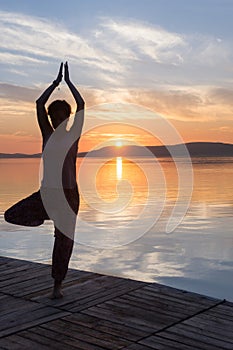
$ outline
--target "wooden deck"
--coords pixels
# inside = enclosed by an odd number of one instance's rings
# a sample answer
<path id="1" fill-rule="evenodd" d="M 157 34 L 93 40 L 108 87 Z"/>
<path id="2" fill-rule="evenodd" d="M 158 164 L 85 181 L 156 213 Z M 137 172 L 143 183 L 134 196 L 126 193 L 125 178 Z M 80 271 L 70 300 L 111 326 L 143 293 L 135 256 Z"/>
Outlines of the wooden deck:
<path id="1" fill-rule="evenodd" d="M 65 295 L 63 299 L 53 301 L 48 298 L 52 285 L 50 274 L 50 266 L 26 261 L 2 257 L 0 261 L 0 349 L 8 349 L 12 350 L 21 349 L 39 350 L 48 349 L 75 350 L 80 349 L 87 350 L 114 349 L 137 350 L 149 350 L 153 349 L 162 350 L 208 350 L 233 349 L 233 303 L 179 290 L 154 283 L 147 283 L 82 271 L 74 270 L 69 270 L 64 286 Z"/>

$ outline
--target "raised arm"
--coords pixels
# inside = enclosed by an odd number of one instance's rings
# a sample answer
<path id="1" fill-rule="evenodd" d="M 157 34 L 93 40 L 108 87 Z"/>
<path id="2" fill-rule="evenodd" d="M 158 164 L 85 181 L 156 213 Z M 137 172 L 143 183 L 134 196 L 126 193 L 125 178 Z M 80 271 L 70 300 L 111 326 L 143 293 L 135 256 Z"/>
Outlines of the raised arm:
<path id="1" fill-rule="evenodd" d="M 36 101 L 37 111 L 37 118 L 41 131 L 43 137 L 45 137 L 48 135 L 50 135 L 53 130 L 53 129 L 48 119 L 47 113 L 45 107 L 45 105 L 49 98 L 52 93 L 55 89 L 60 83 L 62 79 L 62 75 L 63 63 L 61 63 L 58 75 L 56 79 L 53 82 L 42 94 Z"/>
<path id="2" fill-rule="evenodd" d="M 64 78 L 76 102 L 77 107 L 76 112 L 77 112 L 84 109 L 85 105 L 85 102 L 77 89 L 73 84 L 70 79 L 69 74 L 69 70 L 67 61 L 64 66 L 65 70 L 65 74 Z"/>

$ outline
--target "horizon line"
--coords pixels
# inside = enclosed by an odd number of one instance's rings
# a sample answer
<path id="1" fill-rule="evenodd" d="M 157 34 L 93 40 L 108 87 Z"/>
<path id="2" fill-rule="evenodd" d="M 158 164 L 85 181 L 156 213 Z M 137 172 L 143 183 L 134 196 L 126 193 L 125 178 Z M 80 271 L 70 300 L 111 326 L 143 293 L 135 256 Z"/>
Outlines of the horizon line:
<path id="1" fill-rule="evenodd" d="M 233 146 L 233 143 L 227 143 L 219 141 L 214 142 L 212 141 L 194 141 L 190 142 L 176 144 L 166 145 L 141 145 L 129 144 L 120 146 L 111 145 L 107 146 L 97 149 L 86 151 L 77 152 L 77 156 L 79 154 L 84 154 L 88 153 L 101 151 L 102 149 L 111 148 L 115 148 L 116 150 L 120 150 L 124 148 L 133 147 L 131 146 L 138 147 L 148 147 L 146 148 L 155 147 L 160 148 L 173 147 L 177 146 L 182 145 L 201 144 L 209 144 L 214 145 L 212 144 L 218 145 Z M 21 156 L 23 159 L 23 156 L 30 157 L 41 157 L 42 153 L 43 152 L 35 153 L 29 153 L 13 152 L 15 153 L 0 152 L 0 157 L 8 155 L 9 156 Z"/>

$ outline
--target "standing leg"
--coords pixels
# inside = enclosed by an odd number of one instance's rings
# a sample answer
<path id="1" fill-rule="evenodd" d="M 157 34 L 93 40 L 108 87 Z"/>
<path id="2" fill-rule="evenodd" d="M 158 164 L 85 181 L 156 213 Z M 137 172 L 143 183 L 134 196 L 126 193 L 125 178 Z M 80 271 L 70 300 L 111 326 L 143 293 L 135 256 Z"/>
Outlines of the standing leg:
<path id="1" fill-rule="evenodd" d="M 69 223 L 68 228 L 69 226 L 69 235 L 64 235 L 55 225 L 55 239 L 52 258 L 52 276 L 54 279 L 54 287 L 52 295 L 52 298 L 59 298 L 63 297 L 62 289 L 62 282 L 64 279 L 68 270 L 69 262 L 72 254 L 74 242 L 74 238 L 76 217 L 76 215 L 74 219 L 73 215 L 72 218 L 67 217 L 65 218 Z M 64 191 L 68 202 L 73 212 L 77 215 L 79 207 L 79 195 L 77 187 L 71 190 L 67 189 Z M 62 212 L 61 215 L 62 218 Z"/>
<path id="2" fill-rule="evenodd" d="M 57 298 L 61 298 L 63 295 L 61 288 L 62 286 L 62 282 L 67 274 L 69 262 L 71 257 L 74 243 L 74 241 L 62 233 L 56 228 L 55 229 L 55 239 L 52 258 L 52 276 L 54 279 L 54 289 L 52 295 L 53 299 Z"/>

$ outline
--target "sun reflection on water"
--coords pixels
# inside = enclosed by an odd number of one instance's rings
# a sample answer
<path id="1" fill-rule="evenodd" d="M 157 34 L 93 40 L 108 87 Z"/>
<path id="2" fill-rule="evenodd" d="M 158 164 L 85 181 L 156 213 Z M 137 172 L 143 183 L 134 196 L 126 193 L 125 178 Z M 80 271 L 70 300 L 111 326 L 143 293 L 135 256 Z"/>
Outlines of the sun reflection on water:
<path id="1" fill-rule="evenodd" d="M 116 170 L 117 180 L 121 180 L 122 178 L 122 169 L 123 171 L 122 166 L 122 157 L 117 157 L 116 160 Z"/>

